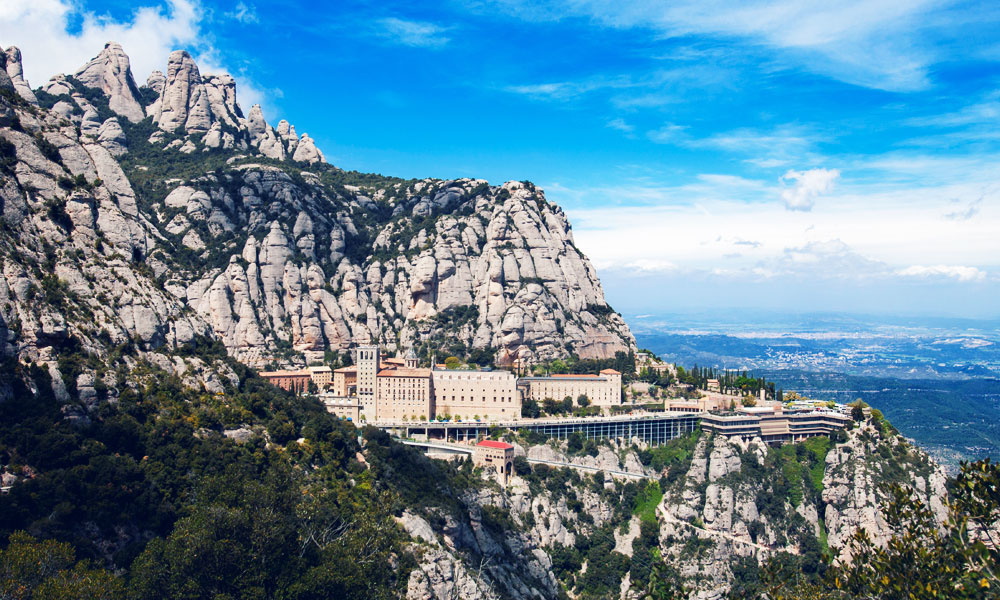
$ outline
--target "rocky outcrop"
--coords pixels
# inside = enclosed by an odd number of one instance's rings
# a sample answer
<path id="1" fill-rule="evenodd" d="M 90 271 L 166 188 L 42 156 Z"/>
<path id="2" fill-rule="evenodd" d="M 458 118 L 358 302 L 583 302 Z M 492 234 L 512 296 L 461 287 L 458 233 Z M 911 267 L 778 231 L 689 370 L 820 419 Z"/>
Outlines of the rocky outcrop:
<path id="1" fill-rule="evenodd" d="M 86 86 L 102 90 L 108 99 L 110 109 L 134 123 L 142 120 L 145 116 L 139 98 L 139 92 L 131 72 L 129 59 L 120 45 L 110 41 L 99 54 L 75 73 L 74 77 Z"/>
<path id="2" fill-rule="evenodd" d="M 12 46 L 3 51 L 6 57 L 5 62 L 5 72 L 11 83 L 18 94 L 26 101 L 32 104 L 37 104 L 37 100 L 28 83 L 23 76 L 23 70 L 21 52 L 16 46 Z"/>
<path id="3" fill-rule="evenodd" d="M 821 491 L 814 490 L 807 470 L 787 467 L 790 457 L 781 458 L 758 439 L 747 442 L 703 437 L 695 447 L 687 475 L 666 490 L 660 528 L 661 550 L 703 598 L 722 598 L 728 591 L 735 558 L 752 556 L 759 562 L 780 551 L 798 554 L 820 545 L 816 541 L 825 530 L 830 549 L 842 560 L 851 560 L 846 544 L 857 529 L 865 528 L 877 543 L 885 543 L 887 530 L 882 514 L 888 495 L 888 469 L 894 469 L 894 478 L 911 483 L 920 498 L 934 509 L 939 521 L 946 517 L 944 475 L 920 451 L 911 447 L 897 434 L 879 432 L 870 423 L 848 433 L 846 442 L 834 445 L 819 464 L 823 474 Z M 676 544 L 672 547 L 664 542 L 692 538 L 700 540 L 698 555 L 692 556 Z M 886 448 L 899 448 L 891 464 L 885 460 Z M 788 472 L 804 478 L 798 482 L 785 479 Z"/>
<path id="4" fill-rule="evenodd" d="M 84 281 L 77 297 L 99 316 L 85 319 L 62 311 L 68 336 L 82 336 L 97 344 L 96 332 L 106 329 L 112 340 L 134 338 L 148 350 L 183 342 L 203 332 L 222 341 L 234 356 L 258 368 L 277 360 L 290 364 L 322 359 L 325 353 L 376 341 L 391 348 L 422 345 L 428 355 L 438 345 L 452 340 L 507 365 L 517 358 L 536 360 L 576 353 L 583 357 L 605 357 L 634 348 L 634 341 L 622 318 L 608 309 L 595 270 L 575 247 L 565 214 L 528 183 L 491 186 L 479 179 L 411 181 L 374 177 L 362 187 L 341 183 L 342 172 L 327 165 L 312 140 L 285 121 L 272 129 L 256 105 L 244 119 L 236 101 L 234 80 L 227 76 L 202 76 L 188 53 L 172 52 L 166 76 L 150 76 L 147 86 L 163 91 L 147 110 L 160 129 L 146 139 L 129 139 L 137 94 L 126 57 L 118 44 L 109 44 L 73 78 L 55 77 L 45 89 L 58 97 L 51 109 L 32 112 L 5 105 L 11 123 L 16 110 L 25 131 L 3 130 L 16 149 L 18 162 L 4 191 L 5 223 L 29 228 L 18 234 L 23 253 L 38 253 L 42 244 L 57 248 L 68 266 L 58 276 Z M 231 151 L 235 161 L 245 152 L 308 164 L 315 172 L 292 171 L 246 161 L 198 176 L 147 178 L 140 198 L 129 181 L 161 163 L 131 164 L 127 174 L 115 160 L 135 145 L 148 142 L 167 152 Z M 25 297 L 11 304 L 35 315 L 9 314 L 24 325 L 44 322 L 48 313 L 30 305 Z M 54 334 L 38 326 L 22 339 L 24 352 L 46 343 Z M 83 91 L 82 84 L 104 92 L 103 100 Z M 22 270 L 9 277 L 41 281 Z M 110 107 L 123 116 L 100 119 Z"/>
<path id="5" fill-rule="evenodd" d="M 65 401 L 79 401 L 86 410 L 113 391 L 113 381 L 100 381 L 96 372 L 85 373 L 68 383 L 59 371 L 58 359 L 67 344 L 98 356 L 107 355 L 115 345 L 132 344 L 138 354 L 121 359 L 131 365 L 210 333 L 207 325 L 145 273 L 143 265 L 149 251 L 162 243 L 159 232 L 140 211 L 131 184 L 112 153 L 123 142 L 124 132 L 113 118 L 100 125 L 99 144 L 54 111 L 13 108 L 0 99 L 0 105 L 17 112 L 20 129 L 0 128 L 0 137 L 12 145 L 18 161 L 3 172 L 0 197 L 5 225 L 4 249 L 0 257 L 0 322 L 16 325 L 16 332 L 3 337 L 0 352 L 48 367 L 57 396 Z M 219 375 L 210 366 L 170 359 L 161 366 L 192 384 L 222 391 Z"/>
<path id="6" fill-rule="evenodd" d="M 293 156 L 293 160 L 308 163 L 325 162 L 323 155 L 315 145 L 312 139 L 304 132 L 295 147 Z"/>
<path id="7" fill-rule="evenodd" d="M 212 108 L 197 65 L 187 51 L 179 50 L 170 54 L 162 92 L 155 102 L 146 111 L 161 129 L 171 132 L 181 129 L 188 132 L 206 132 L 213 122 Z"/>
<path id="8" fill-rule="evenodd" d="M 147 79 L 146 86 L 155 92 L 158 96 L 162 95 L 164 89 L 166 84 L 166 77 L 160 70 L 154 70 Z"/>
<path id="9" fill-rule="evenodd" d="M 685 441 L 670 454 L 688 458 L 669 464 L 662 474 L 640 464 L 636 441 L 600 442 L 596 456 L 569 454 L 565 441 L 523 447 L 515 442 L 515 454 L 533 459 L 618 470 L 635 463 L 634 470 L 664 484 L 664 499 L 658 508 L 655 535 L 630 508 L 626 487 L 647 484 L 596 477 L 592 471 L 568 471 L 553 477 L 553 466 L 539 465 L 525 478 L 515 475 L 503 489 L 489 481 L 462 493 L 463 516 L 432 509 L 422 515 L 407 510 L 400 519 L 401 525 L 419 546 L 420 568 L 411 575 L 409 597 L 443 597 L 453 593 L 481 595 L 486 591 L 512 597 L 528 597 L 518 586 L 505 588 L 510 575 L 489 568 L 492 542 L 508 553 L 510 562 L 538 556 L 539 563 L 565 561 L 570 548 L 590 548 L 596 543 L 608 543 L 600 558 L 614 564 L 616 554 L 625 560 L 624 572 L 620 570 L 622 597 L 642 598 L 646 586 L 642 568 L 656 549 L 670 570 L 679 574 L 691 598 L 720 599 L 728 596 L 737 566 L 745 570 L 782 552 L 801 556 L 804 566 L 819 559 L 823 531 L 828 533 L 829 549 L 842 560 L 852 559 L 843 550 L 849 536 L 865 527 L 878 543 L 884 543 L 886 526 L 880 521 L 890 482 L 908 485 L 943 519 L 946 493 L 942 471 L 895 433 L 867 423 L 848 433 L 841 443 L 771 448 L 759 439 L 744 441 L 704 435 Z M 569 593 L 581 593 L 571 584 L 583 575 L 557 570 Z M 500 537 L 495 526 L 483 527 L 487 512 L 507 521 Z M 817 490 L 813 467 L 822 471 L 823 488 Z"/>
<path id="10" fill-rule="evenodd" d="M 119 122 L 114 118 L 108 118 L 100 127 L 97 133 L 98 142 L 113 156 L 117 157 L 127 153 L 127 138 Z"/>
<path id="11" fill-rule="evenodd" d="M 928 461 L 917 449 L 911 447 L 898 436 L 886 438 L 866 422 L 857 435 L 851 435 L 847 442 L 838 446 L 827 455 L 824 474 L 822 499 L 825 506 L 824 517 L 830 545 L 845 548 L 840 560 L 851 560 L 851 555 L 846 547 L 849 539 L 857 529 L 865 529 L 876 544 L 884 544 L 887 539 L 888 529 L 880 508 L 887 501 L 888 491 L 885 485 L 887 463 L 879 452 L 880 446 L 905 449 L 905 458 L 915 466 L 908 478 L 918 498 L 930 507 L 940 523 L 947 517 L 947 510 L 942 501 L 948 496 L 945 485 L 946 477 L 942 470 Z"/>

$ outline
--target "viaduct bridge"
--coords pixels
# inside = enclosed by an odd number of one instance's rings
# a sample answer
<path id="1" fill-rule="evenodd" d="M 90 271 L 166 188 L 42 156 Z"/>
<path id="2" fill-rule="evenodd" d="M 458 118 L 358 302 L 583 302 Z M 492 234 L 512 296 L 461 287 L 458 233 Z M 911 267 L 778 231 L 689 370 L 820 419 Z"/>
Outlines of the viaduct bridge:
<path id="1" fill-rule="evenodd" d="M 535 431 L 549 438 L 565 439 L 574 432 L 580 432 L 588 439 L 630 439 L 637 438 L 652 446 L 657 446 L 696 430 L 702 414 L 686 412 L 659 412 L 634 415 L 623 415 L 604 417 L 525 419 L 513 421 L 486 422 L 470 421 L 428 422 L 380 421 L 373 424 L 383 430 L 405 439 L 419 438 L 428 442 L 466 442 L 487 437 L 491 428 L 498 427 L 513 430 Z"/>

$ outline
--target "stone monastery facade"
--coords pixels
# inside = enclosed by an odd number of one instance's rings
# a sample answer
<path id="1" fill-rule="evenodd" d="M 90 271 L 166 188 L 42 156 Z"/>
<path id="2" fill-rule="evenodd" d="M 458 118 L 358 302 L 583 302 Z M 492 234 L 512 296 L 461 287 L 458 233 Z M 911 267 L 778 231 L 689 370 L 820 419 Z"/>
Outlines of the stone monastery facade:
<path id="1" fill-rule="evenodd" d="M 311 371 L 260 373 L 275 384 L 284 387 L 291 374 L 295 374 L 294 385 L 285 388 L 304 392 L 306 383 L 312 380 L 323 392 L 321 398 L 330 412 L 353 421 L 429 421 L 440 417 L 487 421 L 510 421 L 520 419 L 523 399 L 530 397 L 540 401 L 548 397 L 560 400 L 568 395 L 575 399 L 585 394 L 594 406 L 612 406 L 621 404 L 621 374 L 613 370 L 602 371 L 600 375 L 564 375 L 518 378 L 507 370 L 449 370 L 440 365 L 424 368 L 419 366 L 417 356 L 412 350 L 403 358 L 384 357 L 377 346 L 359 346 L 355 352 L 355 365 L 331 370 L 324 366 L 320 372 Z"/>

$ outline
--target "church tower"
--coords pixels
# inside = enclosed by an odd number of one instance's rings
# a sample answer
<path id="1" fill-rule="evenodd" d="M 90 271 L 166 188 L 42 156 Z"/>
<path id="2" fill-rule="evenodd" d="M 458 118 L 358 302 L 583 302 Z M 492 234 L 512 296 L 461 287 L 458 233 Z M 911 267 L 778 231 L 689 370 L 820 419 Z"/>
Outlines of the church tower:
<path id="1" fill-rule="evenodd" d="M 358 346 L 356 350 L 357 386 L 357 394 L 361 407 L 362 414 L 370 421 L 377 419 L 376 408 L 377 377 L 380 367 L 379 349 L 377 345 Z"/>

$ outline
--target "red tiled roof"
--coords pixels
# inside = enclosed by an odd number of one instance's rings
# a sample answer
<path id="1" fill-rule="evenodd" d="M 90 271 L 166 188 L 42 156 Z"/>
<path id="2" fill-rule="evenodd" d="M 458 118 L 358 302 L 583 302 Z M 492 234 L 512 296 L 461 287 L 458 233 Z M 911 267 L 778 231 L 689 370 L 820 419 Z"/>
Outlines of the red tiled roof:
<path id="1" fill-rule="evenodd" d="M 509 449 L 513 449 L 513 445 L 503 442 L 488 440 L 483 440 L 478 443 L 477 446 L 508 450 Z"/>
<path id="2" fill-rule="evenodd" d="M 596 378 L 599 376 L 592 374 L 553 374 L 549 377 L 556 378 Z"/>
<path id="3" fill-rule="evenodd" d="M 379 377 L 404 377 L 427 378 L 431 376 L 431 370 L 424 368 L 416 368 L 412 369 L 404 368 L 398 368 L 396 369 L 384 369 L 379 371 L 377 375 Z"/>
<path id="4" fill-rule="evenodd" d="M 621 373 L 616 370 L 612 369 L 607 369 L 600 371 L 600 373 L 605 374 L 610 374 L 621 375 Z"/>
<path id="5" fill-rule="evenodd" d="M 296 371 L 284 370 L 278 370 L 280 371 L 258 372 L 259 376 L 266 378 L 279 377 L 309 377 L 310 373 L 308 370 L 300 370 Z"/>

